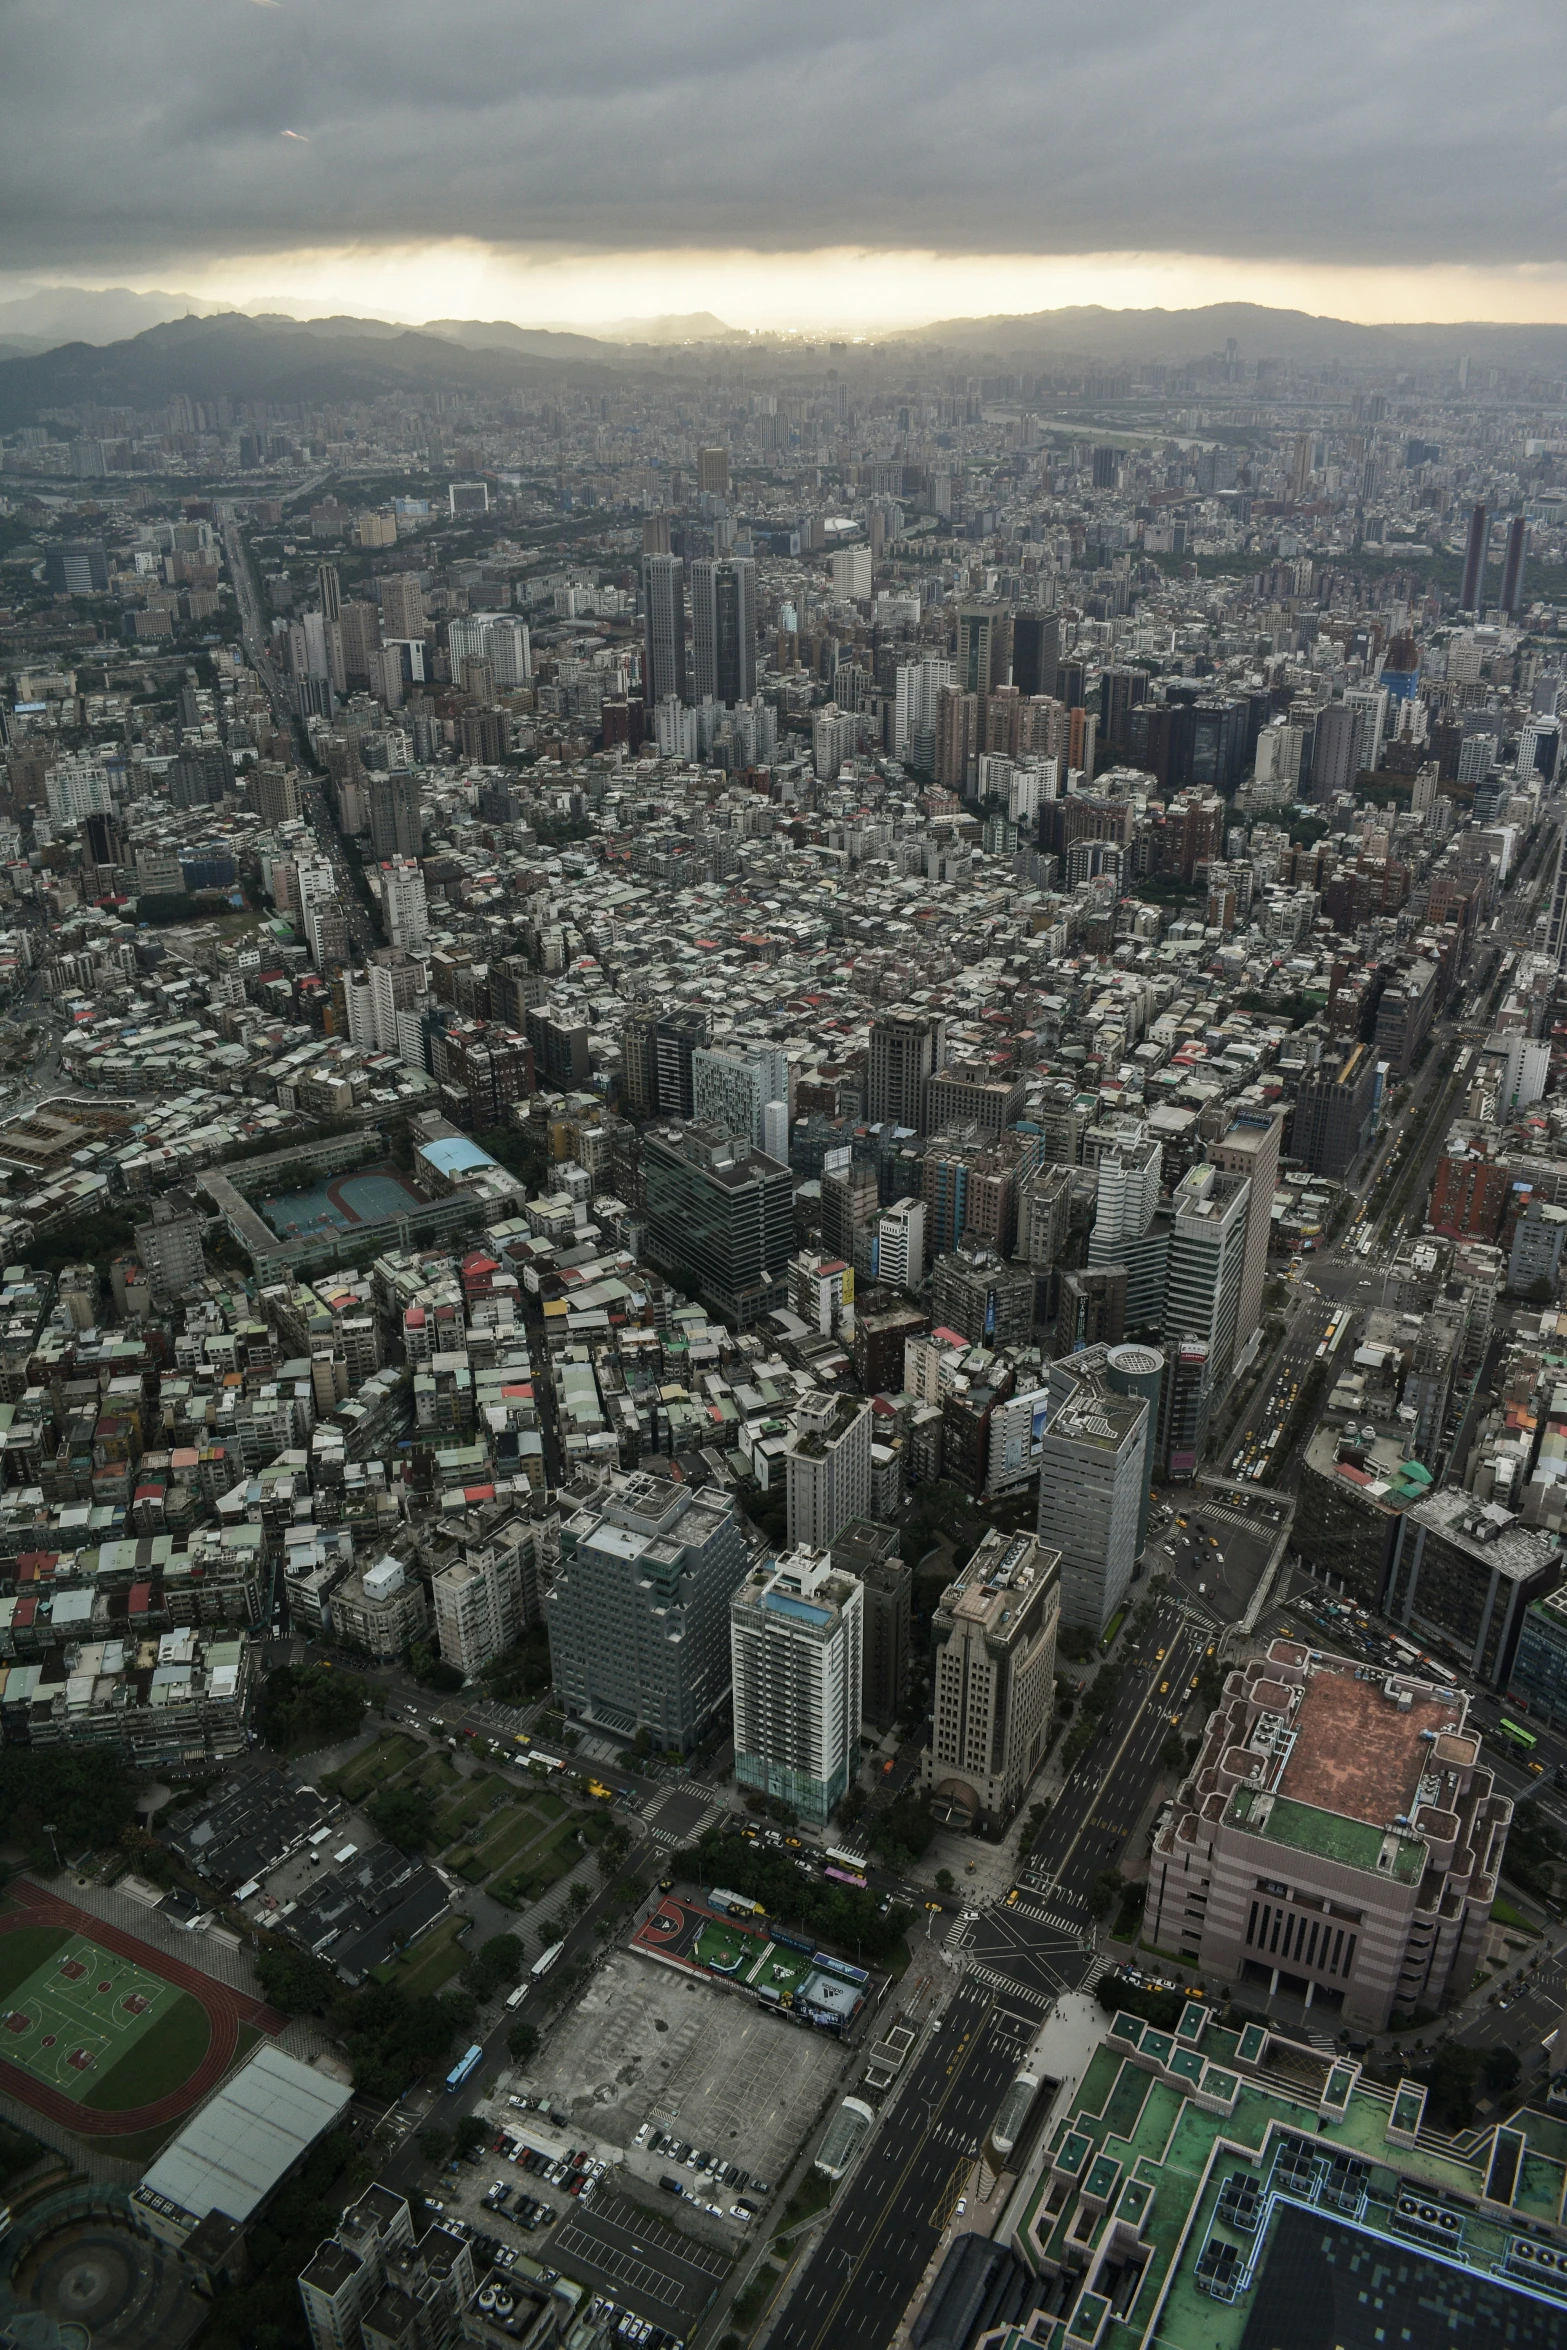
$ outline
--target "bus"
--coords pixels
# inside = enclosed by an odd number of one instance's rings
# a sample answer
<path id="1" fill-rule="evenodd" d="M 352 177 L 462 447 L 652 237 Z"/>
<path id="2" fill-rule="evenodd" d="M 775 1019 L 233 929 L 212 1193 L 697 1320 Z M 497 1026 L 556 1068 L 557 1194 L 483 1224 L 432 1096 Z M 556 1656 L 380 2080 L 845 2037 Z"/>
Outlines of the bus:
<path id="1" fill-rule="evenodd" d="M 1501 1717 L 1498 1723 L 1498 1734 L 1523 1752 L 1531 1752 L 1538 1744 L 1536 1735 L 1507 1717 Z"/>
<path id="2" fill-rule="evenodd" d="M 825 1860 L 840 1869 L 855 1872 L 864 1872 L 869 1865 L 865 1855 L 845 1849 L 825 1847 Z"/>
<path id="3" fill-rule="evenodd" d="M 560 1957 L 564 1948 L 564 1941 L 558 1941 L 542 1952 L 539 1958 L 534 1961 L 530 1970 L 532 1978 L 537 1979 L 547 1973 Z"/>
<path id="4" fill-rule="evenodd" d="M 527 1996 L 532 1987 L 531 1982 L 525 1982 L 515 1987 L 508 1995 L 505 2004 L 508 2010 L 514 2010 Z"/>
<path id="5" fill-rule="evenodd" d="M 862 1889 L 867 1886 L 867 1877 L 862 1873 L 842 1869 L 830 1864 L 824 1870 L 825 1876 L 829 1879 Z"/>
<path id="6" fill-rule="evenodd" d="M 482 2061 L 484 2051 L 482 2044 L 472 2044 L 447 2077 L 446 2088 L 448 2093 L 454 2092 L 468 2080 Z"/>

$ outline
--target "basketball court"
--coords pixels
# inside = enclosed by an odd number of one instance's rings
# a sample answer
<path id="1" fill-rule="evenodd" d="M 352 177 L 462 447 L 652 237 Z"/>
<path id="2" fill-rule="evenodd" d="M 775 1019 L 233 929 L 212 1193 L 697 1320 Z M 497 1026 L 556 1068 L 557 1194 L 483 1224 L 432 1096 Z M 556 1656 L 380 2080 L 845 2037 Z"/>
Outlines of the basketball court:
<path id="1" fill-rule="evenodd" d="M 121 2058 L 187 1996 L 181 1989 L 78 1935 L 62 1935 L 58 1945 L 20 1981 L 0 1989 L 0 2056 L 77 2101 L 87 2101 Z"/>

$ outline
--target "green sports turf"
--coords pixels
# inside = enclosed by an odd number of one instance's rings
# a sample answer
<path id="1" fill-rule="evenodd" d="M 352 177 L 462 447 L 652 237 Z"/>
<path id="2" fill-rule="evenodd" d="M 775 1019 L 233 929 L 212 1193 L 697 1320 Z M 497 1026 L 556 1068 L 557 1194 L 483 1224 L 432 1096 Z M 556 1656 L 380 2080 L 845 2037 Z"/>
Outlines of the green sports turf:
<path id="1" fill-rule="evenodd" d="M 88 2109 L 121 2113 L 151 2103 L 188 2079 L 205 2055 L 212 2035 L 208 2015 L 196 1998 L 183 1992 L 120 2057 L 81 2101 Z"/>
<path id="2" fill-rule="evenodd" d="M 34 1925 L 21 1927 L 0 1936 L 0 1999 L 9 2007 L 12 1993 L 70 1939 L 69 1929 L 57 1926 Z"/>
<path id="3" fill-rule="evenodd" d="M 123 2111 L 179 2085 L 188 2076 L 206 2045 L 209 2027 L 199 2003 L 172 1984 L 80 1936 L 49 1929 L 28 1929 L 0 1938 L 0 1947 L 44 1933 L 56 1937 L 52 1949 L 33 1948 L 33 1967 L 0 1997 L 0 2056 L 82 2104 Z M 125 2074 L 125 2081 L 138 2084 L 133 2096 L 115 2082 L 128 2056 L 153 2039 L 153 2059 Z M 187 2008 L 190 2016 L 164 2024 Z"/>

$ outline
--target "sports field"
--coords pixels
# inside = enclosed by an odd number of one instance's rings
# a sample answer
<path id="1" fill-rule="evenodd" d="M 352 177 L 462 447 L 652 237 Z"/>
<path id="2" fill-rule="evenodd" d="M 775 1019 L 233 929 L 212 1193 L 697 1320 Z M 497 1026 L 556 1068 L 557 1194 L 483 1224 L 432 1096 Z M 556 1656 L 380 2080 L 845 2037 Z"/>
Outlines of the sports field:
<path id="1" fill-rule="evenodd" d="M 82 2106 L 110 2113 L 140 2107 L 191 2075 L 205 2055 L 212 2032 L 207 2012 L 190 1993 L 65 1927 L 34 1924 L 0 1935 L 0 2057 Z"/>

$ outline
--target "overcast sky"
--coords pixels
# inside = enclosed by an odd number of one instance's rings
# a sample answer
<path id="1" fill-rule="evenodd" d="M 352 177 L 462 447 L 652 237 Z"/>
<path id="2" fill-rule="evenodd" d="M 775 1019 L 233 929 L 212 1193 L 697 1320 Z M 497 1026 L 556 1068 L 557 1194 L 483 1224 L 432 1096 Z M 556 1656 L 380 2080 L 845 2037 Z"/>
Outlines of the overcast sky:
<path id="1" fill-rule="evenodd" d="M 776 283 L 819 247 L 934 256 L 927 297 L 940 308 L 1029 307 L 1050 276 L 1021 270 L 1018 302 L 950 300 L 962 283 L 940 257 L 1134 255 L 1151 286 L 1164 256 L 1198 257 L 1215 293 L 1361 284 L 1358 313 L 1421 314 L 1407 281 L 1467 287 L 1471 315 L 1567 314 L 1563 188 L 1567 17 L 1557 0 L 1250 0 L 908 0 L 872 8 L 862 0 L 564 0 L 0 0 L 0 269 L 13 279 L 249 286 L 329 281 L 387 307 L 406 256 L 462 240 L 481 259 L 467 292 L 546 259 L 538 293 L 579 280 L 607 302 L 647 287 L 687 301 L 718 255 L 777 255 Z M 415 271 L 411 315 L 441 280 Z M 1066 273 L 1062 299 L 1093 298 Z"/>

